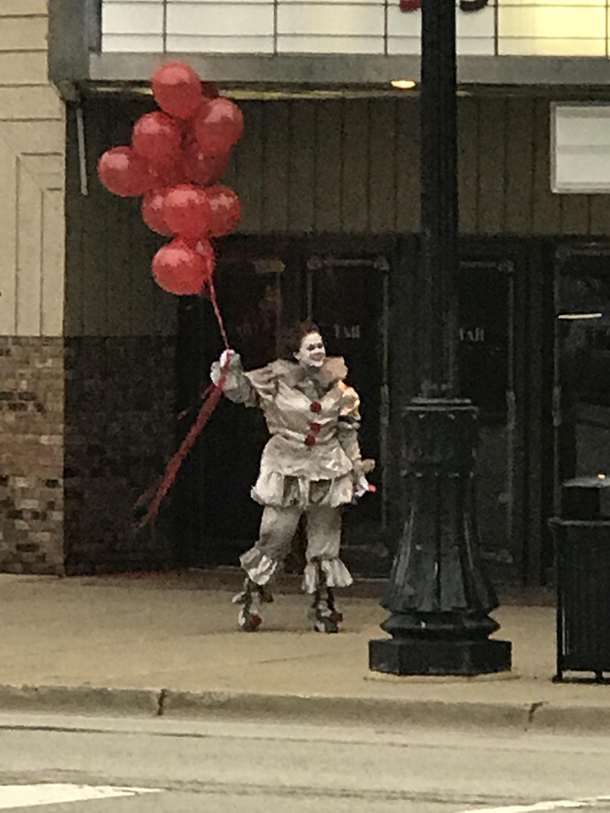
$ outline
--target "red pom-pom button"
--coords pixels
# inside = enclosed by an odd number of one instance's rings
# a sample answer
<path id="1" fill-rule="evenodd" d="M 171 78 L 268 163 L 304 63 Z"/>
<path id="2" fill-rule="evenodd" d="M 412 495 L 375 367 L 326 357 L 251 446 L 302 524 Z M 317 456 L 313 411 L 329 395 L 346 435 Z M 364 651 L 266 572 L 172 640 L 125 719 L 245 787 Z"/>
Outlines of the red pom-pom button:
<path id="1" fill-rule="evenodd" d="M 321 424 L 315 422 L 310 424 L 310 429 L 312 433 L 317 434 L 320 432 L 322 427 Z"/>
<path id="2" fill-rule="evenodd" d="M 312 435 L 307 435 L 304 442 L 306 446 L 311 447 L 316 445 L 316 438 Z"/>
<path id="3" fill-rule="evenodd" d="M 313 401 L 310 406 L 310 410 L 314 413 L 320 413 L 322 408 L 320 403 L 316 401 Z"/>

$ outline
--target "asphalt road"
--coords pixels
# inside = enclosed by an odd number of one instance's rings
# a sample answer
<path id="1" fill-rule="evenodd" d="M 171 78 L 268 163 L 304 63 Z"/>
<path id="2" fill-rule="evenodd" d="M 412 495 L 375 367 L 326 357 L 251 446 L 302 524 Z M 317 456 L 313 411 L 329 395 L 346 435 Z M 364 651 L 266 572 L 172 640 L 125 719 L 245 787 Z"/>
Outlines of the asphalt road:
<path id="1" fill-rule="evenodd" d="M 206 721 L 0 714 L 0 810 L 30 809 L 54 813 L 271 813 L 457 813 L 486 810 L 496 813 L 538 813 L 562 809 L 610 810 L 610 738 L 530 734 L 463 732 L 435 729 L 374 728 L 366 726 L 315 726 L 215 720 Z"/>

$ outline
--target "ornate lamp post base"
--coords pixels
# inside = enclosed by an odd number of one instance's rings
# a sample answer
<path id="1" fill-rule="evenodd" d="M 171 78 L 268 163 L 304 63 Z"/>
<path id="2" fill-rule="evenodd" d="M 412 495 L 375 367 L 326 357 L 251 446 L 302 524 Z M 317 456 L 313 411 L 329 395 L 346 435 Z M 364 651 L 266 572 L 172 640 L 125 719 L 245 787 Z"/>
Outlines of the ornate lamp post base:
<path id="1" fill-rule="evenodd" d="M 439 641 L 408 639 L 377 639 L 369 642 L 369 668 L 375 671 L 403 676 L 412 675 L 447 676 L 470 676 L 508 671 L 511 667 L 511 642 L 499 640 L 469 641 Z"/>
<path id="2" fill-rule="evenodd" d="M 404 474 L 409 512 L 382 605 L 392 613 L 381 626 L 392 638 L 369 641 L 369 665 L 372 670 L 401 675 L 470 675 L 511 670 L 511 642 L 488 639 L 500 626 L 488 615 L 498 604 L 495 592 L 485 576 L 480 558 L 474 499 L 474 466 L 477 436 L 477 410 L 468 400 L 417 398 L 404 410 L 405 435 L 408 440 Z"/>

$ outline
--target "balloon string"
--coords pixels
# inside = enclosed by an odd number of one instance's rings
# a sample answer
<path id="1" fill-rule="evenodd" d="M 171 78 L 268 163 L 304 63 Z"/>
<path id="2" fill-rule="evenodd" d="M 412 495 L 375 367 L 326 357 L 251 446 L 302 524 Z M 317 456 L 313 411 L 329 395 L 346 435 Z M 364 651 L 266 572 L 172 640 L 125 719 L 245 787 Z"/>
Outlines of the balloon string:
<path id="1" fill-rule="evenodd" d="M 208 285 L 209 295 L 214 311 L 225 347 L 226 351 L 230 349 L 230 347 L 222 316 L 219 309 L 213 279 L 210 279 Z"/>
<path id="2" fill-rule="evenodd" d="M 139 499 L 137 505 L 150 502 L 148 511 L 140 523 L 141 528 L 150 522 L 155 520 L 158 515 L 161 503 L 174 482 L 184 459 L 190 451 L 202 430 L 208 422 L 222 395 L 226 379 L 226 373 L 223 372 L 219 381 L 207 390 L 208 395 L 195 421 L 175 454 L 170 461 L 163 476 Z"/>
<path id="3" fill-rule="evenodd" d="M 141 528 L 157 518 L 162 501 L 175 481 L 183 461 L 194 445 L 199 435 L 209 420 L 213 412 L 218 404 L 225 386 L 230 364 L 230 354 L 221 368 L 221 375 L 218 381 L 209 385 L 202 395 L 203 403 L 196 419 L 176 452 L 168 464 L 165 473 L 136 501 L 136 508 L 148 504 L 148 509 L 140 524 Z M 217 301 L 215 288 L 212 279 L 208 284 L 209 297 L 212 303 L 223 341 L 226 349 L 230 349 L 227 335 Z"/>

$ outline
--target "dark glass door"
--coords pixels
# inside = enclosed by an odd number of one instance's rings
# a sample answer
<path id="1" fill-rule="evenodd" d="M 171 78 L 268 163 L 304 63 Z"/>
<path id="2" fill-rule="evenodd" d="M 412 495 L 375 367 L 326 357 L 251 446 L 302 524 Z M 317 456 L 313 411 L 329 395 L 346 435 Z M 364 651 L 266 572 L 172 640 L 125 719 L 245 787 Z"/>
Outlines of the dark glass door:
<path id="1" fill-rule="evenodd" d="M 555 490 L 556 510 L 560 509 L 559 492 L 561 483 L 569 478 L 610 474 L 610 247 L 591 246 L 560 249 L 557 255 L 555 290 L 555 375 L 554 398 L 555 450 Z"/>
<path id="2" fill-rule="evenodd" d="M 514 381 L 513 342 L 514 277 L 512 264 L 493 262 L 465 262 L 460 265 L 459 286 L 459 335 L 458 354 L 461 394 L 471 399 L 479 410 L 479 444 L 477 452 L 477 491 L 478 522 L 483 552 L 495 577 L 501 580 L 510 579 L 520 566 L 520 551 L 516 549 L 512 531 L 514 504 L 513 494 L 516 404 Z"/>
<path id="3" fill-rule="evenodd" d="M 347 383 L 355 388 L 361 400 L 361 416 L 360 443 L 363 457 L 375 459 L 376 467 L 368 479 L 378 488 L 377 493 L 365 495 L 356 505 L 349 508 L 344 514 L 344 559 L 354 571 L 368 575 L 385 573 L 389 564 L 387 547 L 381 542 L 387 521 L 388 507 L 387 469 L 389 413 L 388 366 L 388 283 L 389 265 L 385 257 L 361 257 L 353 256 L 341 257 L 326 256 L 310 258 L 307 264 L 306 291 L 307 314 L 320 328 L 326 340 L 328 354 L 344 357 L 349 370 Z"/>
<path id="4" fill-rule="evenodd" d="M 240 353 L 246 370 L 257 368 L 276 358 L 280 328 L 295 318 L 308 316 L 320 326 L 327 342 L 329 355 L 344 355 L 349 369 L 348 383 L 356 387 L 362 402 L 361 446 L 364 456 L 376 459 L 377 467 L 369 479 L 380 488 L 378 494 L 368 496 L 346 513 L 346 544 L 355 550 L 362 538 L 361 561 L 356 551 L 350 561 L 356 570 L 373 573 L 376 568 L 371 540 L 380 537 L 370 531 L 384 524 L 386 511 L 384 483 L 388 417 L 387 354 L 387 317 L 388 263 L 382 258 L 294 258 L 290 261 L 276 256 L 259 257 L 221 262 L 217 272 L 217 291 L 232 346 Z M 237 564 L 238 556 L 256 540 L 262 508 L 250 498 L 250 490 L 257 477 L 261 452 L 268 435 L 261 412 L 222 400 L 183 469 L 175 503 L 176 535 L 183 539 L 185 564 L 196 567 Z M 185 305 L 178 356 L 186 361 L 178 377 L 189 381 L 195 367 L 199 372 L 200 390 L 205 386 L 210 364 L 222 350 L 208 302 Z M 193 409 L 183 418 L 185 432 L 194 417 Z M 197 396 L 197 388 L 189 394 L 191 402 Z M 292 566 L 299 566 L 298 555 Z"/>

